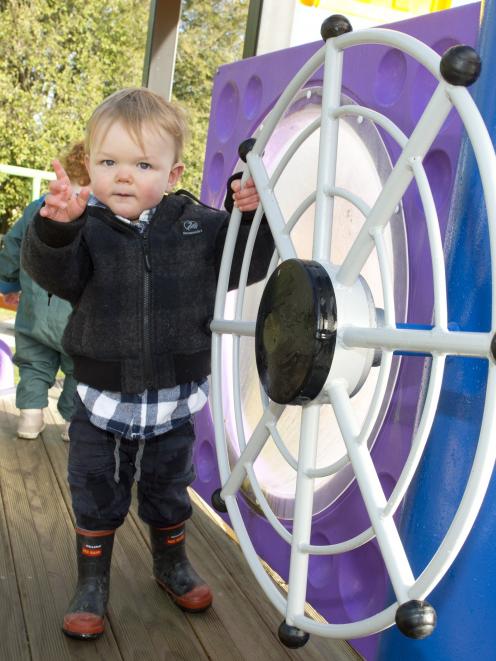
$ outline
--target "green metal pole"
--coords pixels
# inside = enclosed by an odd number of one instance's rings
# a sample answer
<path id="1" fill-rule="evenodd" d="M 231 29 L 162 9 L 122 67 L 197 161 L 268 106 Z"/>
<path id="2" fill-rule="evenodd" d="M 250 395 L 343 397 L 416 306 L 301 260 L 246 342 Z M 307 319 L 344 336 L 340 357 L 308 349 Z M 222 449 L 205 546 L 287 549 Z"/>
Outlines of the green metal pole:
<path id="1" fill-rule="evenodd" d="M 256 55 L 257 51 L 259 33 L 263 4 L 263 0 L 250 0 L 246 28 L 243 55 L 243 59 Z"/>

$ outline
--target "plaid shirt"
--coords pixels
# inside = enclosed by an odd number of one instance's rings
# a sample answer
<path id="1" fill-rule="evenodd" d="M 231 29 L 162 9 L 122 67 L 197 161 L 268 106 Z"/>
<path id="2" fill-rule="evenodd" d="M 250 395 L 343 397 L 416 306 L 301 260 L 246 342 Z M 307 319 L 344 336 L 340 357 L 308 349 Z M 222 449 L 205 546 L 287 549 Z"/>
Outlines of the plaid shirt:
<path id="1" fill-rule="evenodd" d="M 78 384 L 77 391 L 87 411 L 91 422 L 97 427 L 108 431 L 120 437 L 139 440 L 157 436 L 183 424 L 195 413 L 201 410 L 208 400 L 208 381 L 205 379 L 199 383 L 191 383 L 158 390 L 147 390 L 138 394 L 129 394 L 99 390 L 82 383 Z M 156 209 L 144 210 L 136 222 L 117 216 L 123 223 L 135 225 L 142 234 Z M 92 195 L 89 201 L 89 205 L 106 207 Z"/>
<path id="2" fill-rule="evenodd" d="M 135 440 L 145 439 L 162 434 L 185 423 L 193 414 L 201 410 L 208 400 L 208 382 L 206 378 L 202 383 L 193 383 L 160 390 L 147 390 L 139 394 L 129 394 L 99 390 L 84 384 L 78 384 L 77 391 L 88 413 L 91 423 L 120 437 Z"/>

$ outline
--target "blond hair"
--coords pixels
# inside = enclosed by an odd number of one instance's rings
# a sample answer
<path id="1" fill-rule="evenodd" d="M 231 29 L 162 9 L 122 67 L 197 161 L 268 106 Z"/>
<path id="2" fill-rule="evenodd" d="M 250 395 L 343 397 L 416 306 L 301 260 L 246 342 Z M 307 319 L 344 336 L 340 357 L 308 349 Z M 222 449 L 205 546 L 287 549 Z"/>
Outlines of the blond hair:
<path id="1" fill-rule="evenodd" d="M 87 186 L 90 181 L 88 173 L 85 164 L 85 144 L 83 140 L 81 140 L 71 145 L 64 154 L 59 158 L 71 182 L 79 185 L 80 186 Z"/>
<path id="2" fill-rule="evenodd" d="M 118 91 L 109 96 L 96 108 L 91 116 L 86 128 L 85 148 L 88 155 L 97 135 L 102 129 L 106 132 L 112 122 L 120 121 L 130 133 L 136 143 L 143 147 L 142 138 L 142 128 L 145 123 L 151 125 L 159 132 L 166 133 L 172 137 L 175 145 L 175 160 L 179 161 L 181 157 L 188 131 L 185 111 L 179 105 L 167 101 L 157 94 L 146 88 L 132 87 Z"/>

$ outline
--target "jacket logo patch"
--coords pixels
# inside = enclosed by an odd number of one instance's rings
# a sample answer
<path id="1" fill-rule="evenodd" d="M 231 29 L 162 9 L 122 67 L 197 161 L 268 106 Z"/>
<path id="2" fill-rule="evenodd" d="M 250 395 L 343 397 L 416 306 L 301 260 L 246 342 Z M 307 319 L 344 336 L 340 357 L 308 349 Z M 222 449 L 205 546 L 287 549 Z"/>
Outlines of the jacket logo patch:
<path id="1" fill-rule="evenodd" d="M 198 234 L 203 232 L 202 228 L 199 222 L 194 220 L 183 220 L 182 223 L 183 228 L 182 235 L 193 235 Z"/>

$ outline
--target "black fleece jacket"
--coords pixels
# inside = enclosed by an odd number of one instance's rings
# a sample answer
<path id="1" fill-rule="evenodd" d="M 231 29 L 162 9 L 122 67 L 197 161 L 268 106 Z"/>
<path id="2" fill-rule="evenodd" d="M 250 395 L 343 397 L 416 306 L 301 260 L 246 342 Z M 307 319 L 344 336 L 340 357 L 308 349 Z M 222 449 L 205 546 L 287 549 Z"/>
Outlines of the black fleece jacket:
<path id="1" fill-rule="evenodd" d="M 210 321 L 213 315 L 216 286 L 229 219 L 228 213 L 208 208 L 179 193 L 163 197 L 144 233 L 119 221 L 108 208 L 89 207 L 81 217 L 69 223 L 59 223 L 36 215 L 26 232 L 22 249 L 22 264 L 31 277 L 46 290 L 70 301 L 74 306 L 63 337 L 63 347 L 73 359 L 76 379 L 99 389 L 131 393 L 174 386 L 202 379 L 210 373 Z M 249 275 L 249 283 L 262 279 L 266 273 L 274 247 L 269 228 L 264 220 L 259 228 Z M 230 280 L 230 289 L 237 286 L 243 253 L 253 214 L 243 214 L 237 241 Z"/>

